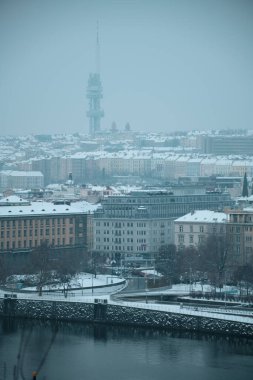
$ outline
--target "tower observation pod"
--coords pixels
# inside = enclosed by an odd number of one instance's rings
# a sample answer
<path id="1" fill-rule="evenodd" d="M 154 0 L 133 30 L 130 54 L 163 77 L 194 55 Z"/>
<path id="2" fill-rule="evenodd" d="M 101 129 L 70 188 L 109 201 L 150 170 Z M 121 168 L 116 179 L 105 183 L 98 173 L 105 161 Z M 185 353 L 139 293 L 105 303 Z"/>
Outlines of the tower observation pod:
<path id="1" fill-rule="evenodd" d="M 87 97 L 89 101 L 89 109 L 87 112 L 87 116 L 89 119 L 89 132 L 91 136 L 95 136 L 96 134 L 100 132 L 100 127 L 101 119 L 104 115 L 104 111 L 101 109 L 100 102 L 101 98 L 103 97 L 102 92 L 102 86 L 99 73 L 91 73 L 89 76 L 87 90 Z"/>

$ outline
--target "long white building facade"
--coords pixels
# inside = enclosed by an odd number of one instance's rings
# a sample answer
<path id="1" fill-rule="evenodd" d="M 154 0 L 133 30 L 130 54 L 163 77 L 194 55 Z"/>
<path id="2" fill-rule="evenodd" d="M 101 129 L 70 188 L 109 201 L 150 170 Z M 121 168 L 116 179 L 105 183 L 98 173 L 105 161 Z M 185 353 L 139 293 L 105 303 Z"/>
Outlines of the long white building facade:
<path id="1" fill-rule="evenodd" d="M 173 220 L 193 210 L 200 209 L 220 210 L 226 207 L 231 207 L 232 203 L 230 196 L 226 193 L 214 193 L 187 195 L 175 195 L 167 191 L 145 191 L 133 191 L 126 195 L 118 195 L 110 196 L 102 201 L 101 207 L 96 210 L 94 214 L 94 252 L 98 254 L 110 257 L 122 257 L 134 255 L 140 255 L 151 258 L 155 256 L 162 245 L 169 244 L 174 242 L 174 227 Z"/>

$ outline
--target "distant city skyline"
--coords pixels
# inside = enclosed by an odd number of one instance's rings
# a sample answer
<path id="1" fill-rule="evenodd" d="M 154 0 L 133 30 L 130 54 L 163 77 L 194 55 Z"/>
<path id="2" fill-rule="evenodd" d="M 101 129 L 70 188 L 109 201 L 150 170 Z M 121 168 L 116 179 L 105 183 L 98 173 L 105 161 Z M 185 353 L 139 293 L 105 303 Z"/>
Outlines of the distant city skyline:
<path id="1" fill-rule="evenodd" d="M 86 115 L 88 104 L 86 93 L 89 75 L 96 71 L 96 28 L 99 21 L 101 57 L 100 71 L 104 97 L 101 102 L 105 114 L 100 129 L 110 129 L 113 122 L 122 130 L 128 121 L 133 130 L 147 132 L 165 132 L 216 129 L 253 129 L 253 123 L 253 47 L 253 2 L 248 0 L 184 0 L 178 1 L 174 0 L 107 0 L 72 0 L 51 1 L 25 0 L 0 0 L 0 134 L 5 135 L 69 133 L 89 133 L 89 121 Z"/>

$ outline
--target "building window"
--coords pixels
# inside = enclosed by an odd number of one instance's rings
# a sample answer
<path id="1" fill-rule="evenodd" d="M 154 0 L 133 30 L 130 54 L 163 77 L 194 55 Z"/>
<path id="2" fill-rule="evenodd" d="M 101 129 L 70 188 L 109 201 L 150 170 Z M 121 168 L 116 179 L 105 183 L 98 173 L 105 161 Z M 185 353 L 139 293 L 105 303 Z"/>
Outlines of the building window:
<path id="1" fill-rule="evenodd" d="M 200 226 L 200 227 L 199 229 L 202 234 L 204 231 L 204 226 Z"/>
<path id="2" fill-rule="evenodd" d="M 183 225 L 180 225 L 179 228 L 179 232 L 183 232 Z"/>

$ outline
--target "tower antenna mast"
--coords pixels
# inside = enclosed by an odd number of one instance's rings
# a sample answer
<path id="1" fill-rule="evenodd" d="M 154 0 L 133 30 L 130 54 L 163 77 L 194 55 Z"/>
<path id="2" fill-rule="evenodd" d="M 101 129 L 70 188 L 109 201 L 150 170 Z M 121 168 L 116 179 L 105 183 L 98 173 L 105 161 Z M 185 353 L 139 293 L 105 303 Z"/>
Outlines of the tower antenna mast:
<path id="1" fill-rule="evenodd" d="M 87 116 L 89 119 L 89 130 L 90 136 L 95 137 L 100 131 L 101 118 L 104 116 L 104 112 L 101 108 L 100 102 L 103 96 L 102 85 L 100 78 L 100 50 L 99 37 L 98 22 L 97 22 L 96 45 L 96 62 L 95 73 L 90 73 L 88 81 L 87 91 L 86 95 L 88 99 L 89 103 L 89 108 L 87 112 Z"/>
<path id="2" fill-rule="evenodd" d="M 96 42 L 96 73 L 100 75 L 100 50 L 99 33 L 99 23 L 97 20 L 97 25 Z"/>

